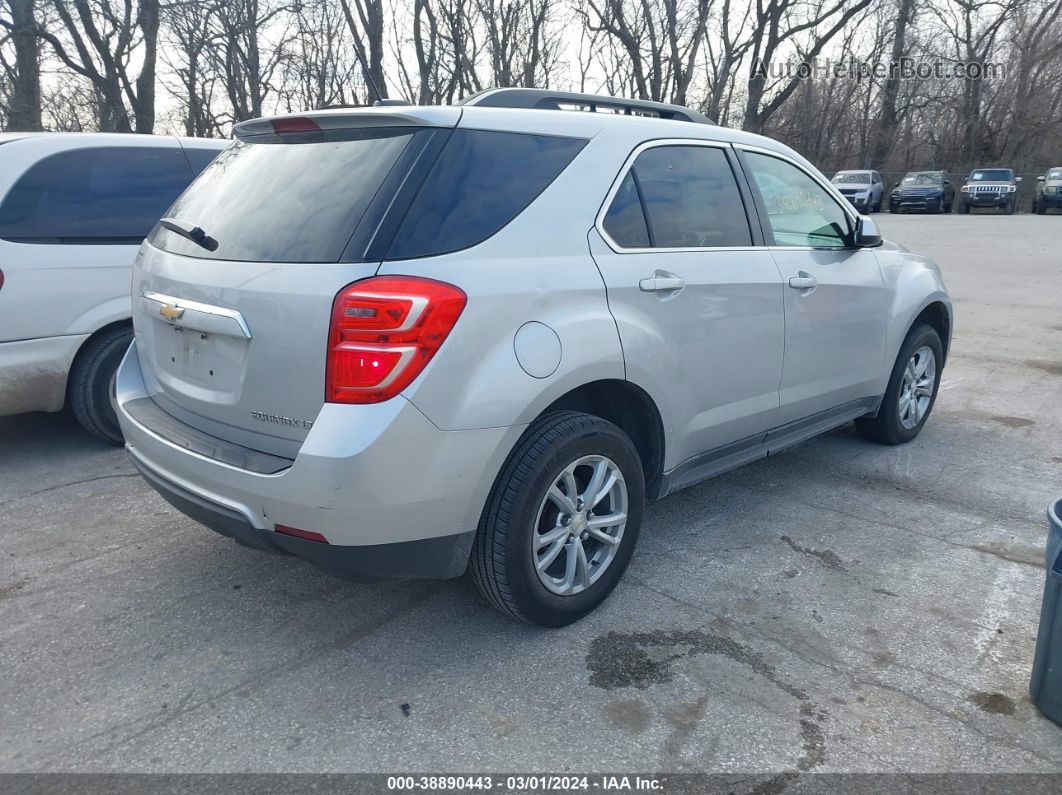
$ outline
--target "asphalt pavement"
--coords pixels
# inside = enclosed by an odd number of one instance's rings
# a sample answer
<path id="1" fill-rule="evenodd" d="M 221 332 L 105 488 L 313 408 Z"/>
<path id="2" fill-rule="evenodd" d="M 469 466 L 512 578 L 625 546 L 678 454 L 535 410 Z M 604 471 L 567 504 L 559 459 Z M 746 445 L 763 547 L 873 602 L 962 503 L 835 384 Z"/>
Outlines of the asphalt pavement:
<path id="1" fill-rule="evenodd" d="M 616 594 L 592 617 L 554 632 L 520 625 L 486 607 L 468 580 L 352 586 L 299 563 L 239 547 L 175 512 L 139 479 L 124 452 L 89 439 L 65 414 L 0 418 L 0 771 L 523 772 L 596 771 L 786 773 L 780 784 L 811 771 L 1062 771 L 1062 729 L 1041 716 L 1026 696 L 1044 573 L 1045 508 L 1062 487 L 1062 218 L 1033 216 L 880 216 L 885 236 L 939 261 L 956 304 L 955 337 L 934 414 L 919 439 L 902 447 L 866 443 L 850 426 L 651 505 L 633 563 Z"/>

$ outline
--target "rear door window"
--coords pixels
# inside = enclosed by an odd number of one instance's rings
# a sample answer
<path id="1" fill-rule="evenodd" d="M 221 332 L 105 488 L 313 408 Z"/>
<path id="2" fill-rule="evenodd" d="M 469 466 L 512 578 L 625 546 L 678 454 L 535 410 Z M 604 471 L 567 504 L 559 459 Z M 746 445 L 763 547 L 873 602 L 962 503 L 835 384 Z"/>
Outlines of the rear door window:
<path id="1" fill-rule="evenodd" d="M 387 259 L 405 259 L 437 255 L 467 248 L 491 237 L 520 213 L 561 173 L 587 143 L 585 139 L 506 132 L 458 129 L 454 131 L 430 170 L 398 229 L 387 253 Z"/>
<path id="2" fill-rule="evenodd" d="M 742 198 L 725 151 L 720 147 L 695 145 L 662 145 L 647 150 L 640 154 L 609 208 L 604 225 L 616 243 L 624 247 L 639 247 L 629 242 L 639 240 L 641 233 L 633 201 L 632 192 L 640 193 L 648 223 L 648 245 L 658 248 L 748 247 L 753 243 Z"/>
<path id="3" fill-rule="evenodd" d="M 169 216 L 200 227 L 219 244 L 215 250 L 209 251 L 176 233 L 157 227 L 149 240 L 164 250 L 193 257 L 261 262 L 338 262 L 355 229 L 383 182 L 417 132 L 411 128 L 371 128 L 358 130 L 322 131 L 263 137 L 263 141 L 237 140 L 217 156 L 169 211 Z"/>
<path id="4" fill-rule="evenodd" d="M 193 177 L 188 162 L 179 148 L 134 147 L 75 148 L 44 158 L 28 169 L 11 188 L 0 205 L 0 238 L 23 242 L 77 243 L 82 242 L 140 243 Z"/>

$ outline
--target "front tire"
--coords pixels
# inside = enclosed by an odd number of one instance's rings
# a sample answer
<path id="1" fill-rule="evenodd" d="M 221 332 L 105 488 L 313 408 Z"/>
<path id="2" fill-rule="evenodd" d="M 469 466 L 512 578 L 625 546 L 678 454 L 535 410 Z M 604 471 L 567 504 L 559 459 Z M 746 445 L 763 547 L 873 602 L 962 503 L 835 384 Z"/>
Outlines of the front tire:
<path id="1" fill-rule="evenodd" d="M 958 210 L 959 214 L 969 214 L 970 210 L 970 207 L 968 203 L 959 201 Z"/>
<path id="2" fill-rule="evenodd" d="M 486 505 L 474 543 L 470 567 L 475 584 L 492 605 L 516 619 L 546 627 L 560 627 L 578 620 L 598 606 L 615 588 L 628 565 L 637 540 L 645 501 L 645 481 L 639 456 L 629 437 L 620 428 L 598 417 L 578 412 L 567 411 L 549 414 L 536 421 L 522 437 L 500 473 Z"/>
<path id="3" fill-rule="evenodd" d="M 884 398 L 876 416 L 859 418 L 855 422 L 858 432 L 865 438 L 882 444 L 895 445 L 911 441 L 920 433 L 931 413 L 938 392 L 944 359 L 942 342 L 936 330 L 929 325 L 919 324 L 910 331 L 895 362 Z"/>
<path id="4" fill-rule="evenodd" d="M 86 342 L 76 357 L 68 379 L 67 402 L 75 418 L 82 427 L 97 438 L 114 445 L 123 445 L 123 438 L 111 400 L 112 382 L 122 358 L 129 346 L 133 335 L 132 329 L 126 325 L 100 333 Z"/>

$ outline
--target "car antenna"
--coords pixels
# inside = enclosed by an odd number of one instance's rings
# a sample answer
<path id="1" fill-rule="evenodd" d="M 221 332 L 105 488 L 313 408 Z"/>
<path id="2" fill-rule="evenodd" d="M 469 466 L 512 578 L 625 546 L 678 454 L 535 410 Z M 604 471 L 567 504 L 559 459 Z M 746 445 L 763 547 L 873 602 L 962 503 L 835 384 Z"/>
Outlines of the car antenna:
<path id="1" fill-rule="evenodd" d="M 369 69 L 363 52 L 360 47 L 355 47 L 356 54 L 363 69 L 363 73 L 367 82 L 374 93 L 377 101 L 384 98 Z"/>

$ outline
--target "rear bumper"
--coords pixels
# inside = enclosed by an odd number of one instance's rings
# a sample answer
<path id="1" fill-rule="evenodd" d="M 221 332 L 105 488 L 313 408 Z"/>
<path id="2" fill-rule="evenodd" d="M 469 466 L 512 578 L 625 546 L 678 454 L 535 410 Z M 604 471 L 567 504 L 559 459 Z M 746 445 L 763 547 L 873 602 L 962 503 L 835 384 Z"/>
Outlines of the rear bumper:
<path id="1" fill-rule="evenodd" d="M 402 396 L 379 404 L 355 406 L 325 404 L 295 459 L 277 472 L 254 471 L 232 464 L 231 443 L 223 443 L 226 453 L 215 458 L 199 437 L 191 448 L 174 441 L 173 427 L 151 430 L 127 409 L 128 405 L 147 396 L 134 344 L 120 366 L 116 388 L 119 419 L 130 454 L 147 481 L 178 509 L 214 530 L 253 548 L 299 556 L 329 571 L 360 580 L 459 576 L 464 570 L 475 529 L 496 474 L 523 428 L 519 427 L 442 432 Z M 329 544 L 299 539 L 274 532 L 277 524 L 325 535 Z M 185 426 L 193 437 L 196 429 Z"/>
<path id="2" fill-rule="evenodd" d="M 87 339 L 87 335 L 68 335 L 0 343 L 0 416 L 35 411 L 58 411 L 63 408 L 69 369 L 80 346 Z"/>
<path id="3" fill-rule="evenodd" d="M 465 571 L 475 531 L 449 536 L 404 542 L 359 546 L 339 546 L 301 539 L 254 527 L 243 515 L 170 482 L 149 468 L 134 456 L 134 463 L 146 481 L 168 502 L 190 518 L 244 546 L 276 554 L 295 556 L 337 576 L 357 582 L 378 582 L 397 579 L 422 578 L 448 578 L 460 576 Z"/>

